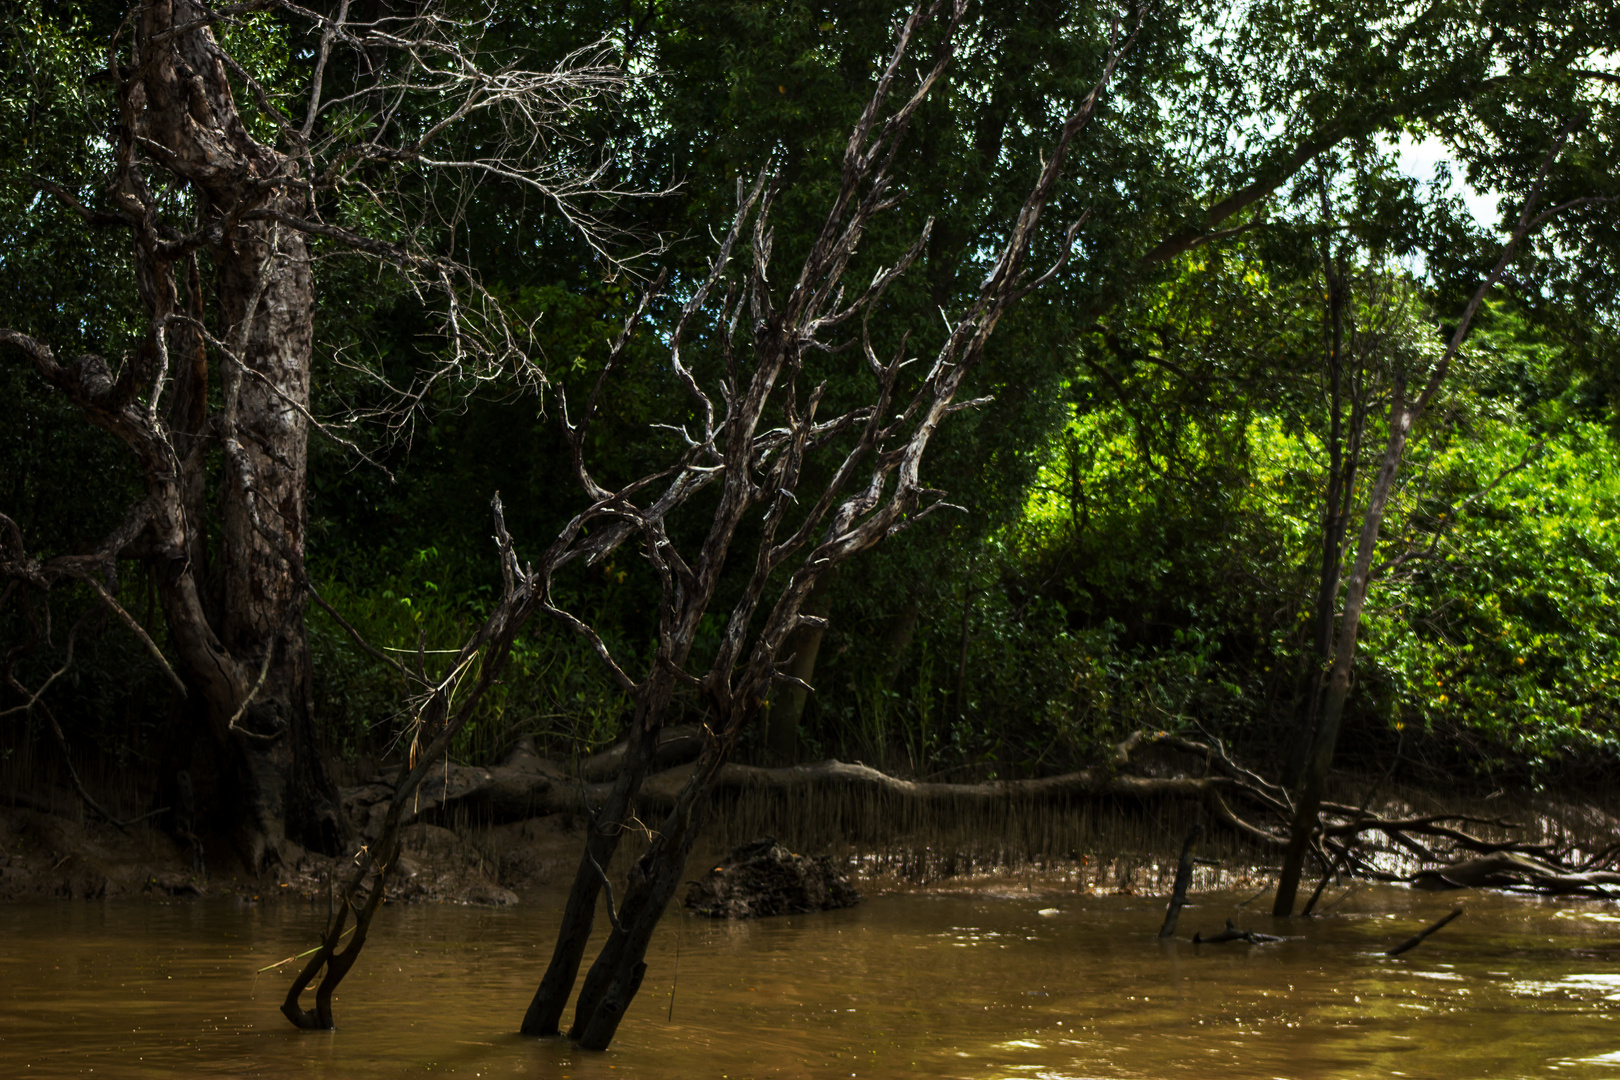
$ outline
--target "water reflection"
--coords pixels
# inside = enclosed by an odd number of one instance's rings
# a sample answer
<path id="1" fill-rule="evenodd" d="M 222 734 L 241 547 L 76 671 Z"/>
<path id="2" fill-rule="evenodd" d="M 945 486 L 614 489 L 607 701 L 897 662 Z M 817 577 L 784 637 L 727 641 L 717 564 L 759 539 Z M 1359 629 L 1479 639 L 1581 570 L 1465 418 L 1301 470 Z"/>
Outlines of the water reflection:
<path id="1" fill-rule="evenodd" d="M 895 892 L 846 911 L 737 925 L 670 917 L 652 949 L 648 979 L 612 1052 L 586 1055 L 563 1042 L 533 1042 L 511 1034 L 548 954 L 557 904 L 548 897 L 505 911 L 444 907 L 389 908 L 380 918 L 363 963 L 338 995 L 339 1032 L 293 1032 L 275 1011 L 287 977 L 253 970 L 307 947 L 319 918 L 299 906 L 79 904 L 0 908 L 0 1076 L 208 1076 L 368 1078 L 431 1075 L 611 1078 L 802 1076 L 1079 1077 L 1499 1077 L 1620 1075 L 1620 1033 L 1612 1020 L 1620 993 L 1614 907 L 1470 896 L 1467 916 L 1397 960 L 1382 952 L 1450 908 L 1451 898 L 1367 888 L 1328 918 L 1279 925 L 1230 897 L 1208 898 L 1182 915 L 1182 932 L 1218 930 L 1230 914 L 1245 928 L 1290 935 L 1274 945 L 1158 943 L 1159 904 L 1138 898 L 1060 896 L 1006 889 L 994 897 Z"/>

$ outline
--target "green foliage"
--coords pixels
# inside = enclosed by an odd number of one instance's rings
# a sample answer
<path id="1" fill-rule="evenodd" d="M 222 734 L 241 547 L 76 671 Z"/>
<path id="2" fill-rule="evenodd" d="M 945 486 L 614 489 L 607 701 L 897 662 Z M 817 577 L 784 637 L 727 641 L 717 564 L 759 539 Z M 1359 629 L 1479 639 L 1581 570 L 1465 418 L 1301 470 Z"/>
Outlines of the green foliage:
<path id="1" fill-rule="evenodd" d="M 1011 774 L 1079 766 L 1132 727 L 1201 727 L 1269 752 L 1293 720 L 1314 663 L 1309 644 L 1324 470 L 1322 246 L 1328 236 L 1350 253 L 1358 324 L 1376 322 L 1379 287 L 1404 298 L 1370 375 L 1369 400 L 1382 407 L 1395 372 L 1423 370 L 1495 243 L 1439 194 L 1398 173 L 1382 142 L 1403 132 L 1444 138 L 1471 181 L 1518 199 L 1568 117 L 1588 113 L 1552 180 L 1549 197 L 1612 189 L 1613 118 L 1568 59 L 1615 50 L 1600 6 L 1268 0 L 1156 6 L 1057 192 L 1048 223 L 1088 217 L 1069 265 L 1000 327 L 966 395 L 993 399 L 943 427 L 925 472 L 965 513 L 937 515 L 842 574 L 802 733 L 806 753 L 854 757 L 914 773 Z M 1517 300 L 1492 307 L 1415 449 L 1382 547 L 1348 730 L 1351 755 L 1401 744 L 1439 766 L 1549 774 L 1561 761 L 1612 762 L 1616 700 L 1616 452 L 1604 429 L 1614 388 L 1615 213 L 1574 214 L 1515 267 Z M 343 422 L 386 473 L 317 438 L 311 454 L 310 556 L 322 592 L 369 640 L 411 663 L 464 637 L 492 595 L 487 502 L 499 490 L 520 552 L 546 544 L 581 502 L 557 428 L 558 394 L 588 394 L 640 283 L 604 268 L 549 206 L 512 186 L 420 182 L 380 209 L 357 182 L 322 211 L 381 240 L 436 228 L 438 200 L 466 200 L 453 243 L 535 338 L 550 388 L 499 375 L 474 388 L 444 381 L 390 431 L 362 420 L 444 346 L 435 311 L 396 280 L 319 242 L 316 412 Z M 853 122 L 886 50 L 899 3 L 628 2 L 497 6 L 467 25 L 488 46 L 536 68 L 605 33 L 637 80 L 625 102 L 572 117 L 553 152 L 610 162 L 604 178 L 652 194 L 602 209 L 634 244 L 670 241 L 657 257 L 679 299 L 703 271 L 740 180 L 767 166 L 779 175 L 774 265 L 790 268 L 814 238 Z M 878 349 L 929 356 L 947 311 L 974 289 L 1046 147 L 1054 120 L 1093 85 L 1114 8 L 1077 0 L 1018 0 L 970 8 L 954 70 L 925 105 L 894 169 L 900 205 L 865 237 L 852 281 L 893 260 L 935 218 L 924 261 L 891 291 L 869 327 Z M 19 0 L 0 24 L 0 281 L 9 324 L 50 341 L 62 357 L 93 350 L 115 363 L 143 322 L 124 231 L 94 228 L 38 186 L 105 170 L 109 94 L 95 75 L 124 6 Z M 0 509 L 19 520 L 35 553 L 60 553 L 106 533 L 132 499 L 137 472 L 120 446 L 64 408 L 9 352 L 0 365 Z M 598 746 L 618 730 L 625 703 L 588 650 L 553 626 L 534 624 L 454 753 L 487 760 L 529 735 L 566 754 Z M 663 464 L 691 407 L 658 350 L 668 306 L 633 343 L 586 450 L 600 476 L 618 481 Z M 350 755 L 387 749 L 401 736 L 405 689 L 319 610 L 308 616 L 321 723 L 331 746 Z M 572 573 L 563 596 L 619 649 L 643 653 L 656 632 L 656 580 L 628 548 L 613 565 Z M 222 26 L 222 39 L 273 101 L 294 101 L 314 57 L 308 25 L 261 11 Z M 110 652 L 64 708 L 90 730 L 108 716 L 121 678 L 152 666 L 135 650 Z M 1239 191 L 1261 192 L 1222 228 L 1242 231 L 1177 258 L 1142 260 L 1162 239 L 1203 229 L 1206 209 Z M 865 378 L 855 350 L 807 359 L 832 409 L 863 399 Z M 458 128 L 443 156 L 473 161 L 500 135 L 493 114 Z M 691 341 L 689 362 L 712 385 L 719 362 L 708 331 Z M 239 105 L 255 134 L 270 139 L 275 122 L 240 83 Z M 670 527 L 684 544 L 707 525 L 698 504 Z M 1289 184 L 1299 145 L 1337 139 Z M 1416 255 L 1433 280 L 1403 277 L 1393 260 Z M 357 111 L 329 116 L 333 132 L 365 123 Z M 712 651 L 718 621 L 710 616 L 694 654 Z M 4 640 L 26 633 L 13 607 Z M 1383 439 L 1376 408 L 1367 453 Z M 1055 228 L 1039 254 L 1056 259 Z"/>
<path id="2" fill-rule="evenodd" d="M 452 675 L 449 654 L 481 621 L 495 589 L 482 568 L 430 547 L 408 553 L 385 548 L 360 559 L 330 562 L 317 588 L 370 645 L 388 652 L 412 670 L 423 668 L 437 681 Z M 571 635 L 542 622 L 517 639 L 502 679 L 485 697 L 452 746 L 451 755 L 461 761 L 495 761 L 523 737 L 565 757 L 594 751 L 618 735 L 627 706 L 625 696 L 606 676 L 596 658 Z M 349 632 L 322 610 L 312 609 L 308 623 L 317 705 L 329 743 L 340 753 L 379 752 L 410 738 L 411 703 L 406 682 L 363 651 Z M 476 664 L 452 681 L 459 687 L 470 685 L 479 673 Z M 620 583 L 610 566 L 605 591 Z"/>
<path id="3" fill-rule="evenodd" d="M 1370 678 L 1386 684 L 1378 706 L 1395 725 L 1420 724 L 1433 733 L 1467 744 L 1480 769 L 1542 771 L 1567 754 L 1579 760 L 1612 760 L 1620 755 L 1620 561 L 1620 455 L 1602 427 L 1573 421 L 1537 442 L 1523 429 L 1490 420 L 1467 442 L 1450 445 L 1434 464 L 1456 490 L 1479 493 L 1447 528 L 1434 560 L 1392 580 L 1366 627 Z"/>
<path id="4" fill-rule="evenodd" d="M 1541 776 L 1558 767 L 1598 767 L 1618 756 L 1615 567 L 1620 566 L 1620 531 L 1614 527 L 1620 458 L 1603 425 L 1590 418 L 1585 384 L 1561 350 L 1511 308 L 1497 302 L 1466 351 L 1443 407 L 1429 417 L 1403 480 L 1377 555 L 1378 575 L 1363 627 L 1347 754 L 1371 754 L 1403 732 L 1410 752 L 1437 768 Z M 1111 632 L 1090 642 L 1089 666 L 1177 657 L 1182 661 L 1133 691 L 1142 702 L 1159 695 L 1186 702 L 1179 716 L 1234 737 L 1278 746 L 1312 669 L 1308 627 L 1320 529 L 1322 437 L 1300 412 L 1288 411 L 1286 387 L 1222 400 L 1203 392 L 1178 401 L 1175 385 L 1137 372 L 1130 396 L 1079 407 L 1031 495 L 1015 538 L 1018 586 L 1061 601 L 1071 633 Z M 1437 348 L 1436 331 L 1413 325 L 1412 366 Z M 1030 645 L 1049 654 L 1067 645 L 1061 633 L 1031 635 Z M 1186 284 L 1197 291 L 1202 270 L 1195 265 Z M 1079 687 L 1088 664 L 1070 661 Z M 1266 323 L 1243 310 L 1244 329 Z"/>

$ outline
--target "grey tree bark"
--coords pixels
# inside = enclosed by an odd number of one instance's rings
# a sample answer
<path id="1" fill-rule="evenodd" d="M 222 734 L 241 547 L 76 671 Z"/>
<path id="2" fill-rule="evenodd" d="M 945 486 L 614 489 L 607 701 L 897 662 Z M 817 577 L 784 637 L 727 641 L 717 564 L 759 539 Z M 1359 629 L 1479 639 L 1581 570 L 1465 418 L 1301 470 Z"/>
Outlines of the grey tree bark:
<path id="1" fill-rule="evenodd" d="M 1344 605 L 1338 620 L 1336 643 L 1309 756 L 1294 797 L 1294 814 L 1273 909 L 1274 917 L 1291 917 L 1304 867 L 1320 824 L 1321 810 L 1351 683 L 1361 616 L 1373 578 L 1374 559 L 1382 525 L 1412 429 L 1428 409 L 1466 339 L 1480 307 L 1498 282 L 1523 240 L 1562 211 L 1590 203 L 1611 201 L 1611 197 L 1577 197 L 1538 213 L 1534 212 L 1549 170 L 1576 125 L 1566 126 L 1544 158 L 1516 225 L 1493 266 L 1470 299 L 1441 357 L 1436 361 L 1418 397 L 1408 399 L 1403 378 L 1397 375 L 1390 409 L 1386 447 L 1363 514 L 1355 561 L 1346 583 Z"/>
<path id="2" fill-rule="evenodd" d="M 118 377 L 95 355 L 60 364 L 48 346 L 11 330 L 3 338 L 23 348 L 43 377 L 130 449 L 140 462 L 145 492 L 118 544 L 104 545 L 100 576 L 112 577 L 119 556 L 139 552 L 153 567 L 177 668 L 220 762 L 231 832 L 245 864 L 254 873 L 280 860 L 289 841 L 335 855 L 345 837 L 335 789 L 324 774 L 317 751 L 303 620 L 303 592 L 283 555 L 304 551 L 307 423 L 313 332 L 313 278 L 304 237 L 255 215 L 292 205 L 285 186 L 299 171 L 292 159 L 252 139 L 238 113 L 227 69 L 203 8 L 189 0 L 159 1 L 137 9 L 127 61 L 109 67 L 119 113 L 109 211 L 90 211 L 60 187 L 54 192 L 95 224 L 127 229 L 132 241 L 137 285 L 150 317 L 145 332 Z M 183 187 L 191 201 L 190 221 L 174 221 L 154 194 L 160 179 Z M 218 448 L 227 462 L 224 477 L 210 476 L 209 451 Z M 209 342 L 225 344 L 223 371 L 211 371 Z M 211 496 L 220 519 L 217 544 L 207 534 Z M 224 407 L 209 393 L 217 377 Z"/>

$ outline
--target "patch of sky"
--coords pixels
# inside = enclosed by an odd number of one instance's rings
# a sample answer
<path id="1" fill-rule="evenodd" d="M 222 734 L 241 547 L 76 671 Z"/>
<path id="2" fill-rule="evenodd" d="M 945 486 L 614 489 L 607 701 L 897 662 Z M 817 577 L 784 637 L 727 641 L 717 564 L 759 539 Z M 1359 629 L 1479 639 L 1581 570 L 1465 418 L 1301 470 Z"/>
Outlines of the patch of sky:
<path id="1" fill-rule="evenodd" d="M 1432 135 L 1419 139 L 1403 131 L 1398 140 L 1382 139 L 1383 148 L 1392 155 L 1397 167 L 1402 174 L 1429 186 L 1438 198 L 1457 194 L 1477 222 L 1484 228 L 1495 229 L 1502 218 L 1497 208 L 1502 196 L 1498 191 L 1476 191 L 1462 179 L 1465 169 L 1452 155 L 1442 140 Z"/>

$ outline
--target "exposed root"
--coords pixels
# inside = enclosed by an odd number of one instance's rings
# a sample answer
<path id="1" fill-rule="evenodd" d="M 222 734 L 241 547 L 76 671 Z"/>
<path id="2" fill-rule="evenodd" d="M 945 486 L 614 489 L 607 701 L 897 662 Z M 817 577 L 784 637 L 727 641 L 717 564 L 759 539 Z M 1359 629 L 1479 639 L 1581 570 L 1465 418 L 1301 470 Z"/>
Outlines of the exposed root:
<path id="1" fill-rule="evenodd" d="M 716 771 L 714 788 L 737 796 L 796 797 L 833 790 L 875 804 L 974 811 L 1009 804 L 1065 803 L 1080 799 L 1122 799 L 1142 803 L 1169 800 L 1203 805 L 1211 825 L 1264 852 L 1283 848 L 1292 803 L 1285 789 L 1232 761 L 1219 745 L 1162 732 L 1138 731 L 1117 745 L 1104 765 L 1052 777 L 976 783 L 906 781 L 865 765 L 832 760 L 780 768 L 728 764 Z M 1439 889 L 1487 886 L 1554 895 L 1620 896 L 1620 843 L 1578 860 L 1551 845 L 1484 838 L 1463 826 L 1508 830 L 1521 827 L 1512 821 L 1459 814 L 1383 817 L 1365 808 L 1325 802 L 1315 850 L 1323 875 L 1322 884 L 1339 875 Z M 525 744 L 504 764 L 490 768 L 445 765 L 424 780 L 404 819 L 407 823 L 457 806 L 491 822 L 516 821 L 556 813 L 591 814 L 606 798 L 624 749 L 617 746 L 586 759 L 575 772 L 539 757 Z M 667 768 L 646 778 L 638 801 L 645 811 L 665 812 L 675 804 L 693 769 L 689 764 Z M 386 779 L 344 793 L 351 815 L 363 832 L 380 821 L 393 787 Z M 694 754 L 702 742 L 699 730 L 682 728 L 667 731 L 658 744 L 660 764 Z M 1406 876 L 1378 866 L 1378 857 L 1405 852 L 1430 866 Z"/>

